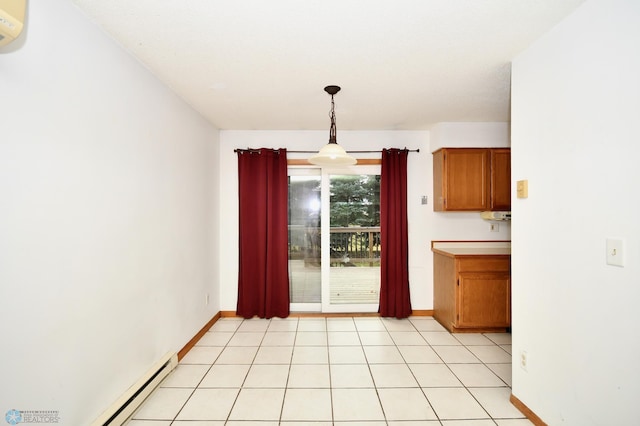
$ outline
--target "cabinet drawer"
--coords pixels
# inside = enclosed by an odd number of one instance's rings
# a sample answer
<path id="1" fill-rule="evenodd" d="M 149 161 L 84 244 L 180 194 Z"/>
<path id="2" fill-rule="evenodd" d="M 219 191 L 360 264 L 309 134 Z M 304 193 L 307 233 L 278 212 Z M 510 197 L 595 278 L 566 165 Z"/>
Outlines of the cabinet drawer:
<path id="1" fill-rule="evenodd" d="M 509 256 L 474 256 L 470 257 L 460 257 L 456 258 L 458 262 L 458 272 L 480 272 L 484 271 L 499 272 L 506 272 L 510 271 L 510 263 Z"/>

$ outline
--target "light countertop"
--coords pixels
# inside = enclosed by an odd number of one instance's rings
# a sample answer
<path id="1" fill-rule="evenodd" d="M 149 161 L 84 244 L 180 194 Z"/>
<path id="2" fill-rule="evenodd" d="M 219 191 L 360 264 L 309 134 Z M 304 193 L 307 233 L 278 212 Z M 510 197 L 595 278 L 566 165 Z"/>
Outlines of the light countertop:
<path id="1" fill-rule="evenodd" d="M 511 245 L 510 241 L 449 241 L 445 242 L 441 241 L 432 241 L 432 250 L 433 252 L 451 256 L 466 255 L 511 255 Z"/>

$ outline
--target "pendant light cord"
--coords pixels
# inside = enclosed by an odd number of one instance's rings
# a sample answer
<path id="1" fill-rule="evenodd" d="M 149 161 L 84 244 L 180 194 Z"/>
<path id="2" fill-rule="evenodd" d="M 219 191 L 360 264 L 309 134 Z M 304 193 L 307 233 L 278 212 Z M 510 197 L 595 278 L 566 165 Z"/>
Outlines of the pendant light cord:
<path id="1" fill-rule="evenodd" d="M 335 111 L 334 96 L 332 93 L 331 98 L 331 103 L 330 120 L 331 120 L 329 136 L 329 143 L 332 143 L 337 144 L 337 133 L 336 120 Z"/>

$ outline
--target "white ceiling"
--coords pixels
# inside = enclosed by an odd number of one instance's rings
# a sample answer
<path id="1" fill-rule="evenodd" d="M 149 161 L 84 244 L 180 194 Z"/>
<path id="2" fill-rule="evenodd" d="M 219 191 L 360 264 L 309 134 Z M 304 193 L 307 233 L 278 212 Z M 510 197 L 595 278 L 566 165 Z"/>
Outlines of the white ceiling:
<path id="1" fill-rule="evenodd" d="M 225 0 L 72 0 L 89 16 L 215 126 L 221 129 L 329 129 L 330 96 L 322 89 L 331 83 L 343 87 L 335 97 L 338 130 L 364 130 L 425 129 L 437 122 L 475 121 L 509 121 L 510 60 L 576 8 L 583 0 Z"/>

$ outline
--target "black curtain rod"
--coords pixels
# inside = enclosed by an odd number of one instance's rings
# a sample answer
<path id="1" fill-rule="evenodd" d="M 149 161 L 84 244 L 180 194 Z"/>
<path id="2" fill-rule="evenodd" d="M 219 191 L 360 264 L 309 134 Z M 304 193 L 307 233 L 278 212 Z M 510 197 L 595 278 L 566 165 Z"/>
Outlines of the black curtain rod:
<path id="1" fill-rule="evenodd" d="M 375 150 L 353 151 L 349 151 L 348 149 L 347 153 L 354 153 L 358 154 L 367 153 L 380 153 L 383 151 L 381 150 Z M 317 151 L 307 151 L 291 150 L 287 150 L 287 153 L 291 153 L 312 154 L 319 152 Z M 246 149 L 234 149 L 234 153 L 237 153 L 239 151 L 255 151 L 260 149 L 252 149 L 254 150 Z M 419 148 L 414 150 L 406 150 L 409 152 L 420 152 Z"/>

